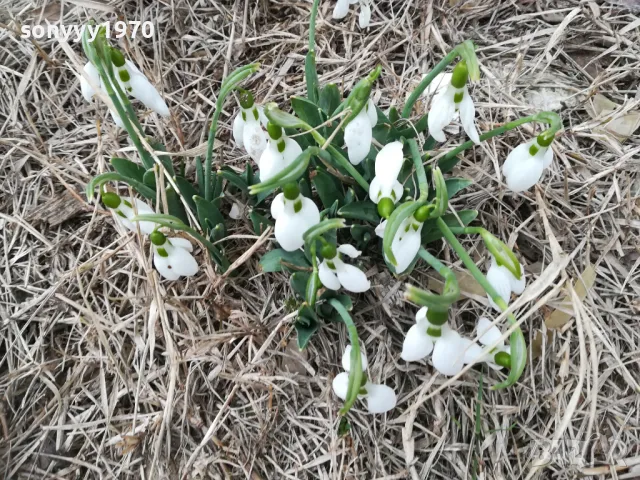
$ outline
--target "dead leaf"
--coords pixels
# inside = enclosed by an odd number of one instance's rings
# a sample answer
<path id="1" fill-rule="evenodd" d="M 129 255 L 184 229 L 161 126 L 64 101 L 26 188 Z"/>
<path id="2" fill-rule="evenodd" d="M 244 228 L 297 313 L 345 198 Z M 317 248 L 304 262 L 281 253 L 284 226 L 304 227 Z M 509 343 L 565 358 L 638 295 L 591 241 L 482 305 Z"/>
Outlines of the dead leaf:
<path id="1" fill-rule="evenodd" d="M 603 124 L 604 130 L 614 135 L 619 141 L 623 141 L 634 134 L 640 125 L 640 111 L 634 110 L 624 115 L 612 119 L 613 115 L 608 118 L 604 118 Z M 591 107 L 590 112 L 594 118 L 602 117 L 606 117 L 620 108 L 620 106 L 603 95 L 597 93 L 591 100 Z"/>

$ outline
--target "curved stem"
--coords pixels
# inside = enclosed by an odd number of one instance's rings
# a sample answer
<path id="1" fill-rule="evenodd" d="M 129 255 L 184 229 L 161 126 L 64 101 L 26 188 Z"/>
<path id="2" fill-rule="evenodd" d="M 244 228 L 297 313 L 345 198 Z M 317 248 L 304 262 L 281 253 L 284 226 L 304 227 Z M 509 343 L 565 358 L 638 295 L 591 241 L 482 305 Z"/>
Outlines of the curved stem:
<path id="1" fill-rule="evenodd" d="M 453 249 L 465 265 L 473 277 L 482 287 L 502 311 L 506 311 L 508 307 L 506 303 L 500 296 L 476 265 L 469 255 L 442 218 L 437 218 L 437 225 L 447 242 Z M 512 333 L 510 338 L 511 350 L 511 368 L 507 380 L 495 386 L 494 389 L 505 388 L 517 382 L 525 368 L 527 352 L 526 351 L 526 344 L 521 330 L 518 326 Z M 513 314 L 509 313 L 507 319 L 511 325 L 515 325 L 517 322 Z"/>
<path id="2" fill-rule="evenodd" d="M 343 168 L 350 174 L 363 189 L 367 192 L 369 191 L 369 184 L 355 168 L 336 148 L 329 145 L 327 149 Z"/>
<path id="3" fill-rule="evenodd" d="M 423 290 L 408 284 L 405 297 L 414 303 L 441 311 L 446 311 L 459 297 L 460 293 L 458 283 L 454 273 L 447 267 L 425 249 L 421 247 L 418 254 L 424 260 L 442 276 L 445 280 L 443 290 L 441 295 L 434 294 L 428 291 Z"/>
<path id="4" fill-rule="evenodd" d="M 316 20 L 319 3 L 319 0 L 314 0 L 311 11 L 309 31 L 309 38 L 308 47 L 310 52 L 315 52 L 315 42 L 316 24 Z"/>
<path id="5" fill-rule="evenodd" d="M 422 80 L 410 95 L 402 111 L 402 118 L 408 118 L 416 102 L 425 90 L 439 73 L 440 73 L 455 59 L 458 54 L 457 50 L 455 48 L 445 56 L 433 69 L 429 74 L 422 79 Z"/>
<path id="6" fill-rule="evenodd" d="M 344 405 L 339 414 L 343 415 L 347 413 L 357 398 L 362 381 L 363 372 L 362 371 L 362 362 L 359 344 L 359 340 L 357 330 L 353 321 L 346 309 L 338 299 L 332 299 L 328 301 L 339 314 L 346 326 L 348 331 L 352 349 L 351 352 L 349 376 L 349 383 L 347 395 Z"/>

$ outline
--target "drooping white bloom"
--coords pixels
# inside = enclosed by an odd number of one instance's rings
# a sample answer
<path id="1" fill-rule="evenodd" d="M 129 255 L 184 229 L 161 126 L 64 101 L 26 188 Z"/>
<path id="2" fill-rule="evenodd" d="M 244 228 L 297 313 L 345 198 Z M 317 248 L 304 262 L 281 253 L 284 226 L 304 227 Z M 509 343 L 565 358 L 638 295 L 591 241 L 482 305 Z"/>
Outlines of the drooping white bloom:
<path id="1" fill-rule="evenodd" d="M 393 240 L 391 249 L 395 257 L 396 261 L 395 270 L 396 274 L 401 274 L 409 267 L 417 255 L 421 245 L 421 231 L 424 224 L 416 220 L 414 216 L 410 216 L 402 222 Z M 376 227 L 375 232 L 379 237 L 384 238 L 384 231 L 388 220 L 384 220 Z"/>
<path id="2" fill-rule="evenodd" d="M 466 70 L 463 77 L 456 75 L 455 68 L 449 84 L 444 88 L 437 90 L 428 117 L 428 124 L 429 134 L 436 140 L 440 142 L 446 141 L 446 137 L 443 130 L 453 120 L 458 112 L 463 128 L 469 137 L 474 143 L 479 144 L 480 142 L 474 119 L 475 115 L 475 107 L 473 101 L 470 96 L 466 82 Z M 459 86 L 453 86 L 455 82 Z"/>
<path id="3" fill-rule="evenodd" d="M 170 112 L 165 102 L 155 88 L 130 60 L 120 59 L 125 62 L 120 66 L 114 65 L 116 79 L 123 92 L 130 95 L 141 102 L 148 108 L 163 116 L 168 117 Z M 84 73 L 90 80 L 89 82 L 83 75 L 80 80 L 82 94 L 86 101 L 90 102 L 97 92 L 98 89 L 106 93 L 98 71 L 90 61 L 83 68 Z M 114 121 L 119 127 L 124 128 L 122 120 L 115 110 L 109 109 Z"/>
<path id="4" fill-rule="evenodd" d="M 348 13 L 349 9 L 349 5 L 360 3 L 359 24 L 360 28 L 366 28 L 370 25 L 371 11 L 370 0 L 338 0 L 333 11 L 332 18 L 338 20 L 344 18 Z"/>
<path id="5" fill-rule="evenodd" d="M 498 265 L 494 256 L 492 254 L 491 259 L 491 263 L 486 276 L 487 280 L 498 293 L 508 306 L 512 292 L 519 296 L 524 290 L 526 285 L 526 280 L 524 268 L 520 263 L 521 278 L 517 279 L 510 270 L 504 266 Z M 498 312 L 502 311 L 488 294 L 487 296 L 488 300 L 491 306 Z"/>
<path id="6" fill-rule="evenodd" d="M 260 173 L 260 181 L 263 182 L 270 179 L 279 173 L 287 167 L 302 153 L 302 149 L 298 143 L 293 139 L 282 134 L 280 138 L 275 140 L 270 138 L 265 149 L 262 154 L 259 161 Z"/>
<path id="7" fill-rule="evenodd" d="M 497 326 L 492 325 L 492 321 L 485 317 L 481 317 L 478 321 L 477 328 L 480 344 L 486 347 L 492 346 L 497 343 L 490 353 L 481 360 L 485 362 L 493 369 L 498 370 L 504 368 L 495 362 L 495 357 L 497 353 L 502 352 L 510 354 L 510 346 L 505 344 L 505 340 L 500 340 L 502 334 Z"/>
<path id="8" fill-rule="evenodd" d="M 320 222 L 320 216 L 319 209 L 313 201 L 303 196 L 298 192 L 297 198 L 291 199 L 287 199 L 283 193 L 278 194 L 273 201 L 271 205 L 271 214 L 275 220 L 275 237 L 283 249 L 287 251 L 293 251 L 299 249 L 304 245 L 303 234 L 311 227 Z"/>
<path id="9" fill-rule="evenodd" d="M 325 287 L 334 290 L 338 290 L 341 286 L 350 292 L 359 293 L 369 290 L 371 285 L 364 272 L 357 267 L 346 263 L 342 260 L 340 254 L 346 255 L 352 258 L 356 258 L 361 255 L 361 252 L 350 245 L 340 245 L 337 249 L 337 254 L 331 258 L 325 258 L 320 264 L 318 270 L 320 280 Z"/>
<path id="10" fill-rule="evenodd" d="M 157 246 L 152 235 L 152 243 L 154 254 L 153 262 L 155 267 L 162 276 L 169 280 L 176 280 L 181 276 L 192 276 L 196 275 L 199 269 L 197 262 L 191 253 L 193 249 L 191 242 L 187 239 L 175 237 L 169 238 L 165 237 L 165 243 Z M 154 232 L 155 235 L 160 232 Z"/>
<path id="11" fill-rule="evenodd" d="M 112 211 L 116 214 L 116 218 L 124 227 L 133 232 L 137 232 L 136 224 L 138 224 L 142 233 L 148 235 L 153 232 L 157 225 L 153 222 L 146 221 L 132 222 L 131 219 L 138 215 L 149 214 L 154 214 L 155 212 L 152 207 L 145 202 L 136 198 L 126 197 L 120 197 L 120 202 L 118 206 L 114 208 L 106 205 L 108 209 Z"/>
<path id="12" fill-rule="evenodd" d="M 263 128 L 266 127 L 268 121 L 261 106 L 252 105 L 250 108 L 242 108 L 235 118 L 233 124 L 233 134 L 234 140 L 240 148 L 244 148 L 254 161 L 259 165 L 261 157 L 267 146 L 267 135 Z"/>
<path id="13" fill-rule="evenodd" d="M 366 383 L 359 389 L 366 393 L 358 394 L 358 399 L 366 399 L 368 412 L 372 414 L 384 413 L 394 408 L 397 403 L 397 398 L 395 392 L 389 386 L 378 384 L 374 384 L 367 379 Z M 349 380 L 349 374 L 351 363 L 351 345 L 348 345 L 342 357 L 342 366 L 345 371 L 337 375 L 334 379 L 332 385 L 335 394 L 344 401 L 347 397 Z M 366 358 L 361 350 L 362 371 L 364 372 L 368 366 Z"/>
<path id="14" fill-rule="evenodd" d="M 371 13 L 371 7 L 367 1 L 361 1 L 361 7 L 359 15 L 359 25 L 362 29 L 366 28 L 370 25 Z"/>
<path id="15" fill-rule="evenodd" d="M 545 168 L 550 166 L 554 158 L 553 149 L 549 146 L 541 146 L 538 142 L 538 138 L 534 138 L 528 142 L 521 144 L 510 152 L 502 168 L 503 173 L 508 188 L 514 192 L 521 192 L 529 189 L 539 181 Z"/>
<path id="16" fill-rule="evenodd" d="M 344 139 L 348 152 L 349 161 L 354 165 L 360 164 L 369 153 L 373 136 L 372 131 L 373 127 L 377 124 L 377 112 L 373 101 L 369 99 L 366 106 L 362 109 L 354 119 L 350 121 L 345 128 Z"/>
<path id="17" fill-rule="evenodd" d="M 403 193 L 403 185 L 397 180 L 401 170 L 403 162 L 403 148 L 402 143 L 397 140 L 386 145 L 378 152 L 375 162 L 375 176 L 371 182 L 369 191 L 369 195 L 372 201 L 377 204 L 383 198 L 387 197 L 392 199 L 394 204 L 398 202 L 401 198 Z"/>
<path id="18" fill-rule="evenodd" d="M 428 331 L 430 327 L 433 327 L 428 320 L 426 316 L 428 310 L 427 307 L 422 307 L 415 315 L 416 324 L 411 327 L 407 333 L 404 341 L 401 356 L 402 359 L 408 362 L 417 361 L 427 357 L 433 350 L 434 344 L 439 337 L 429 335 Z M 449 329 L 448 325 L 444 324 L 438 330 Z"/>
<path id="19" fill-rule="evenodd" d="M 229 217 L 235 220 L 242 218 L 242 215 L 243 207 L 240 203 L 236 202 L 234 202 L 231 208 L 229 213 Z"/>

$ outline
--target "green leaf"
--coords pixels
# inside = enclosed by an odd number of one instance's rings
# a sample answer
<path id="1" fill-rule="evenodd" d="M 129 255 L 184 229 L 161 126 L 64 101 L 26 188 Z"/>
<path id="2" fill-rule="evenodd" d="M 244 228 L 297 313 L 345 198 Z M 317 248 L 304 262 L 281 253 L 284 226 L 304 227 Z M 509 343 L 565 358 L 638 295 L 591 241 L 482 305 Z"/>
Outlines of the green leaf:
<path id="1" fill-rule="evenodd" d="M 336 201 L 340 204 L 344 202 L 344 197 L 342 193 L 342 186 L 336 181 L 334 177 L 323 170 L 317 170 L 313 180 L 316 189 L 325 208 L 331 208 Z"/>
<path id="2" fill-rule="evenodd" d="M 274 224 L 273 220 L 270 219 L 253 210 L 249 213 L 249 217 L 252 223 L 253 228 L 255 235 L 261 235 L 265 231 L 268 226 L 273 226 Z"/>
<path id="3" fill-rule="evenodd" d="M 237 173 L 228 167 L 222 167 L 217 173 L 217 175 L 223 177 L 231 183 L 238 188 L 244 193 L 248 193 L 249 187 L 246 180 L 243 177 L 243 176 Z"/>
<path id="4" fill-rule="evenodd" d="M 172 186 L 168 186 L 165 191 L 166 193 L 166 197 L 169 214 L 180 219 L 183 223 L 188 224 L 188 216 L 185 209 L 183 204 L 178 195 Z"/>
<path id="5" fill-rule="evenodd" d="M 176 176 L 174 180 L 177 186 L 189 207 L 195 214 L 197 211 L 195 203 L 193 199 L 194 196 L 198 195 L 198 191 L 194 187 L 187 179 L 181 176 Z"/>
<path id="6" fill-rule="evenodd" d="M 320 108 L 324 111 L 328 118 L 330 117 L 338 107 L 340 104 L 340 92 L 338 88 L 335 84 L 332 83 L 325 85 L 321 92 L 320 91 L 319 104 Z"/>
<path id="7" fill-rule="evenodd" d="M 456 194 L 470 185 L 474 183 L 472 180 L 464 178 L 450 178 L 445 181 L 447 192 L 449 199 L 456 195 Z"/>
<path id="8" fill-rule="evenodd" d="M 319 94 L 319 83 L 316 66 L 315 53 L 313 50 L 309 50 L 305 58 L 305 78 L 307 86 L 307 94 L 309 98 L 312 103 L 317 103 Z"/>
<path id="9" fill-rule="evenodd" d="M 315 269 L 309 277 L 306 285 L 305 294 L 305 300 L 309 306 L 315 306 L 317 296 L 317 292 L 322 286 L 318 273 Z"/>
<path id="10" fill-rule="evenodd" d="M 338 210 L 338 215 L 345 218 L 362 220 L 374 223 L 379 223 L 380 217 L 377 211 L 377 205 L 369 201 L 355 201 L 344 206 Z"/>
<path id="11" fill-rule="evenodd" d="M 306 294 L 306 290 L 308 281 L 311 276 L 309 272 L 298 271 L 293 273 L 290 277 L 290 284 L 293 290 L 300 299 L 304 300 Z"/>
<path id="12" fill-rule="evenodd" d="M 291 98 L 291 104 L 294 111 L 298 117 L 312 127 L 317 127 L 322 124 L 325 120 L 323 112 L 317 105 L 304 98 L 295 96 Z M 320 134 L 324 136 L 324 128 L 320 128 Z"/>
<path id="13" fill-rule="evenodd" d="M 399 112 L 398 112 L 396 107 L 392 106 L 389 111 L 389 119 L 391 123 L 395 124 L 400 118 Z"/>
<path id="14" fill-rule="evenodd" d="M 301 270 L 306 270 L 310 268 L 310 266 L 303 252 L 299 250 L 292 252 L 288 252 L 282 249 L 274 249 L 263 255 L 259 262 L 262 271 L 266 273 L 279 272 L 283 270 L 283 267 L 291 268 L 291 266 L 296 267 Z"/>
<path id="15" fill-rule="evenodd" d="M 131 161 L 127 159 L 123 158 L 113 157 L 110 162 L 116 171 L 124 177 L 132 179 L 138 182 L 143 182 L 143 178 L 145 173 L 144 167 Z"/>
<path id="16" fill-rule="evenodd" d="M 205 182 L 203 166 L 200 155 L 195 159 L 196 173 L 196 178 L 198 186 L 198 190 L 201 192 L 204 192 Z"/>
<path id="17" fill-rule="evenodd" d="M 340 418 L 340 419 L 338 427 L 338 437 L 342 437 L 348 434 L 351 429 L 351 426 L 346 416 L 344 416 Z"/>
<path id="18" fill-rule="evenodd" d="M 171 176 L 172 178 L 175 174 L 171 157 L 167 155 L 158 154 L 158 158 L 162 164 Z M 148 139 L 149 144 L 155 151 L 162 152 L 166 152 L 165 146 L 161 143 L 152 139 Z"/>
<path id="19" fill-rule="evenodd" d="M 223 233 L 227 233 L 224 224 L 225 219 L 218 208 L 211 202 L 209 202 L 202 197 L 195 195 L 193 199 L 195 203 L 199 222 L 202 228 L 210 234 L 217 225 L 221 225 Z"/>
<path id="20" fill-rule="evenodd" d="M 376 236 L 374 228 L 370 226 L 362 225 L 352 225 L 350 229 L 350 233 L 353 238 L 357 243 L 360 249 L 362 249 Z"/>
<path id="21" fill-rule="evenodd" d="M 144 173 L 143 178 L 143 183 L 154 190 L 156 190 L 156 182 L 155 167 L 149 169 Z"/>
<path id="22" fill-rule="evenodd" d="M 117 181 L 125 183 L 129 185 L 139 194 L 148 199 L 155 200 L 156 191 L 143 183 L 137 181 L 123 176 L 119 173 L 114 172 L 110 172 L 93 177 L 87 185 L 86 190 L 86 194 L 89 201 L 93 200 L 95 188 L 100 186 L 105 183 L 111 181 Z"/>
<path id="23" fill-rule="evenodd" d="M 423 244 L 429 243 L 438 240 L 443 236 L 437 226 L 437 219 L 429 219 L 424 223 L 421 235 Z M 463 210 L 456 213 L 465 227 L 472 222 L 478 215 L 478 210 Z M 460 223 L 454 214 L 446 214 L 441 217 L 446 224 L 451 227 L 461 227 Z"/>
<path id="24" fill-rule="evenodd" d="M 299 317 L 294 326 L 297 333 L 297 343 L 300 350 L 305 349 L 313 334 L 319 329 L 320 324 L 314 311 L 305 304 L 298 312 Z"/>

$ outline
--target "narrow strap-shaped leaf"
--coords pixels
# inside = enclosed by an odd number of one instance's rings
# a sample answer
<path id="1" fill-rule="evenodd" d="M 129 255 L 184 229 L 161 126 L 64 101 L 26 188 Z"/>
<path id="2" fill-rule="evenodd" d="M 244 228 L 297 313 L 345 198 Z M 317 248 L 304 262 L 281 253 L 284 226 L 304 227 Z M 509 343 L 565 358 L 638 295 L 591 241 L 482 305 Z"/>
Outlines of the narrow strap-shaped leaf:
<path id="1" fill-rule="evenodd" d="M 110 162 L 114 169 L 123 176 L 134 180 L 139 182 L 143 182 L 144 175 L 146 171 L 143 166 L 135 163 L 130 160 L 123 158 L 113 157 Z"/>
<path id="2" fill-rule="evenodd" d="M 154 200 L 156 196 L 155 190 L 152 189 L 143 183 L 130 178 L 125 177 L 119 173 L 115 172 L 108 172 L 92 178 L 87 185 L 86 190 L 87 200 L 92 201 L 94 194 L 95 188 L 100 186 L 105 183 L 111 181 L 117 181 L 125 183 L 131 186 L 139 194 L 148 199 Z"/>

